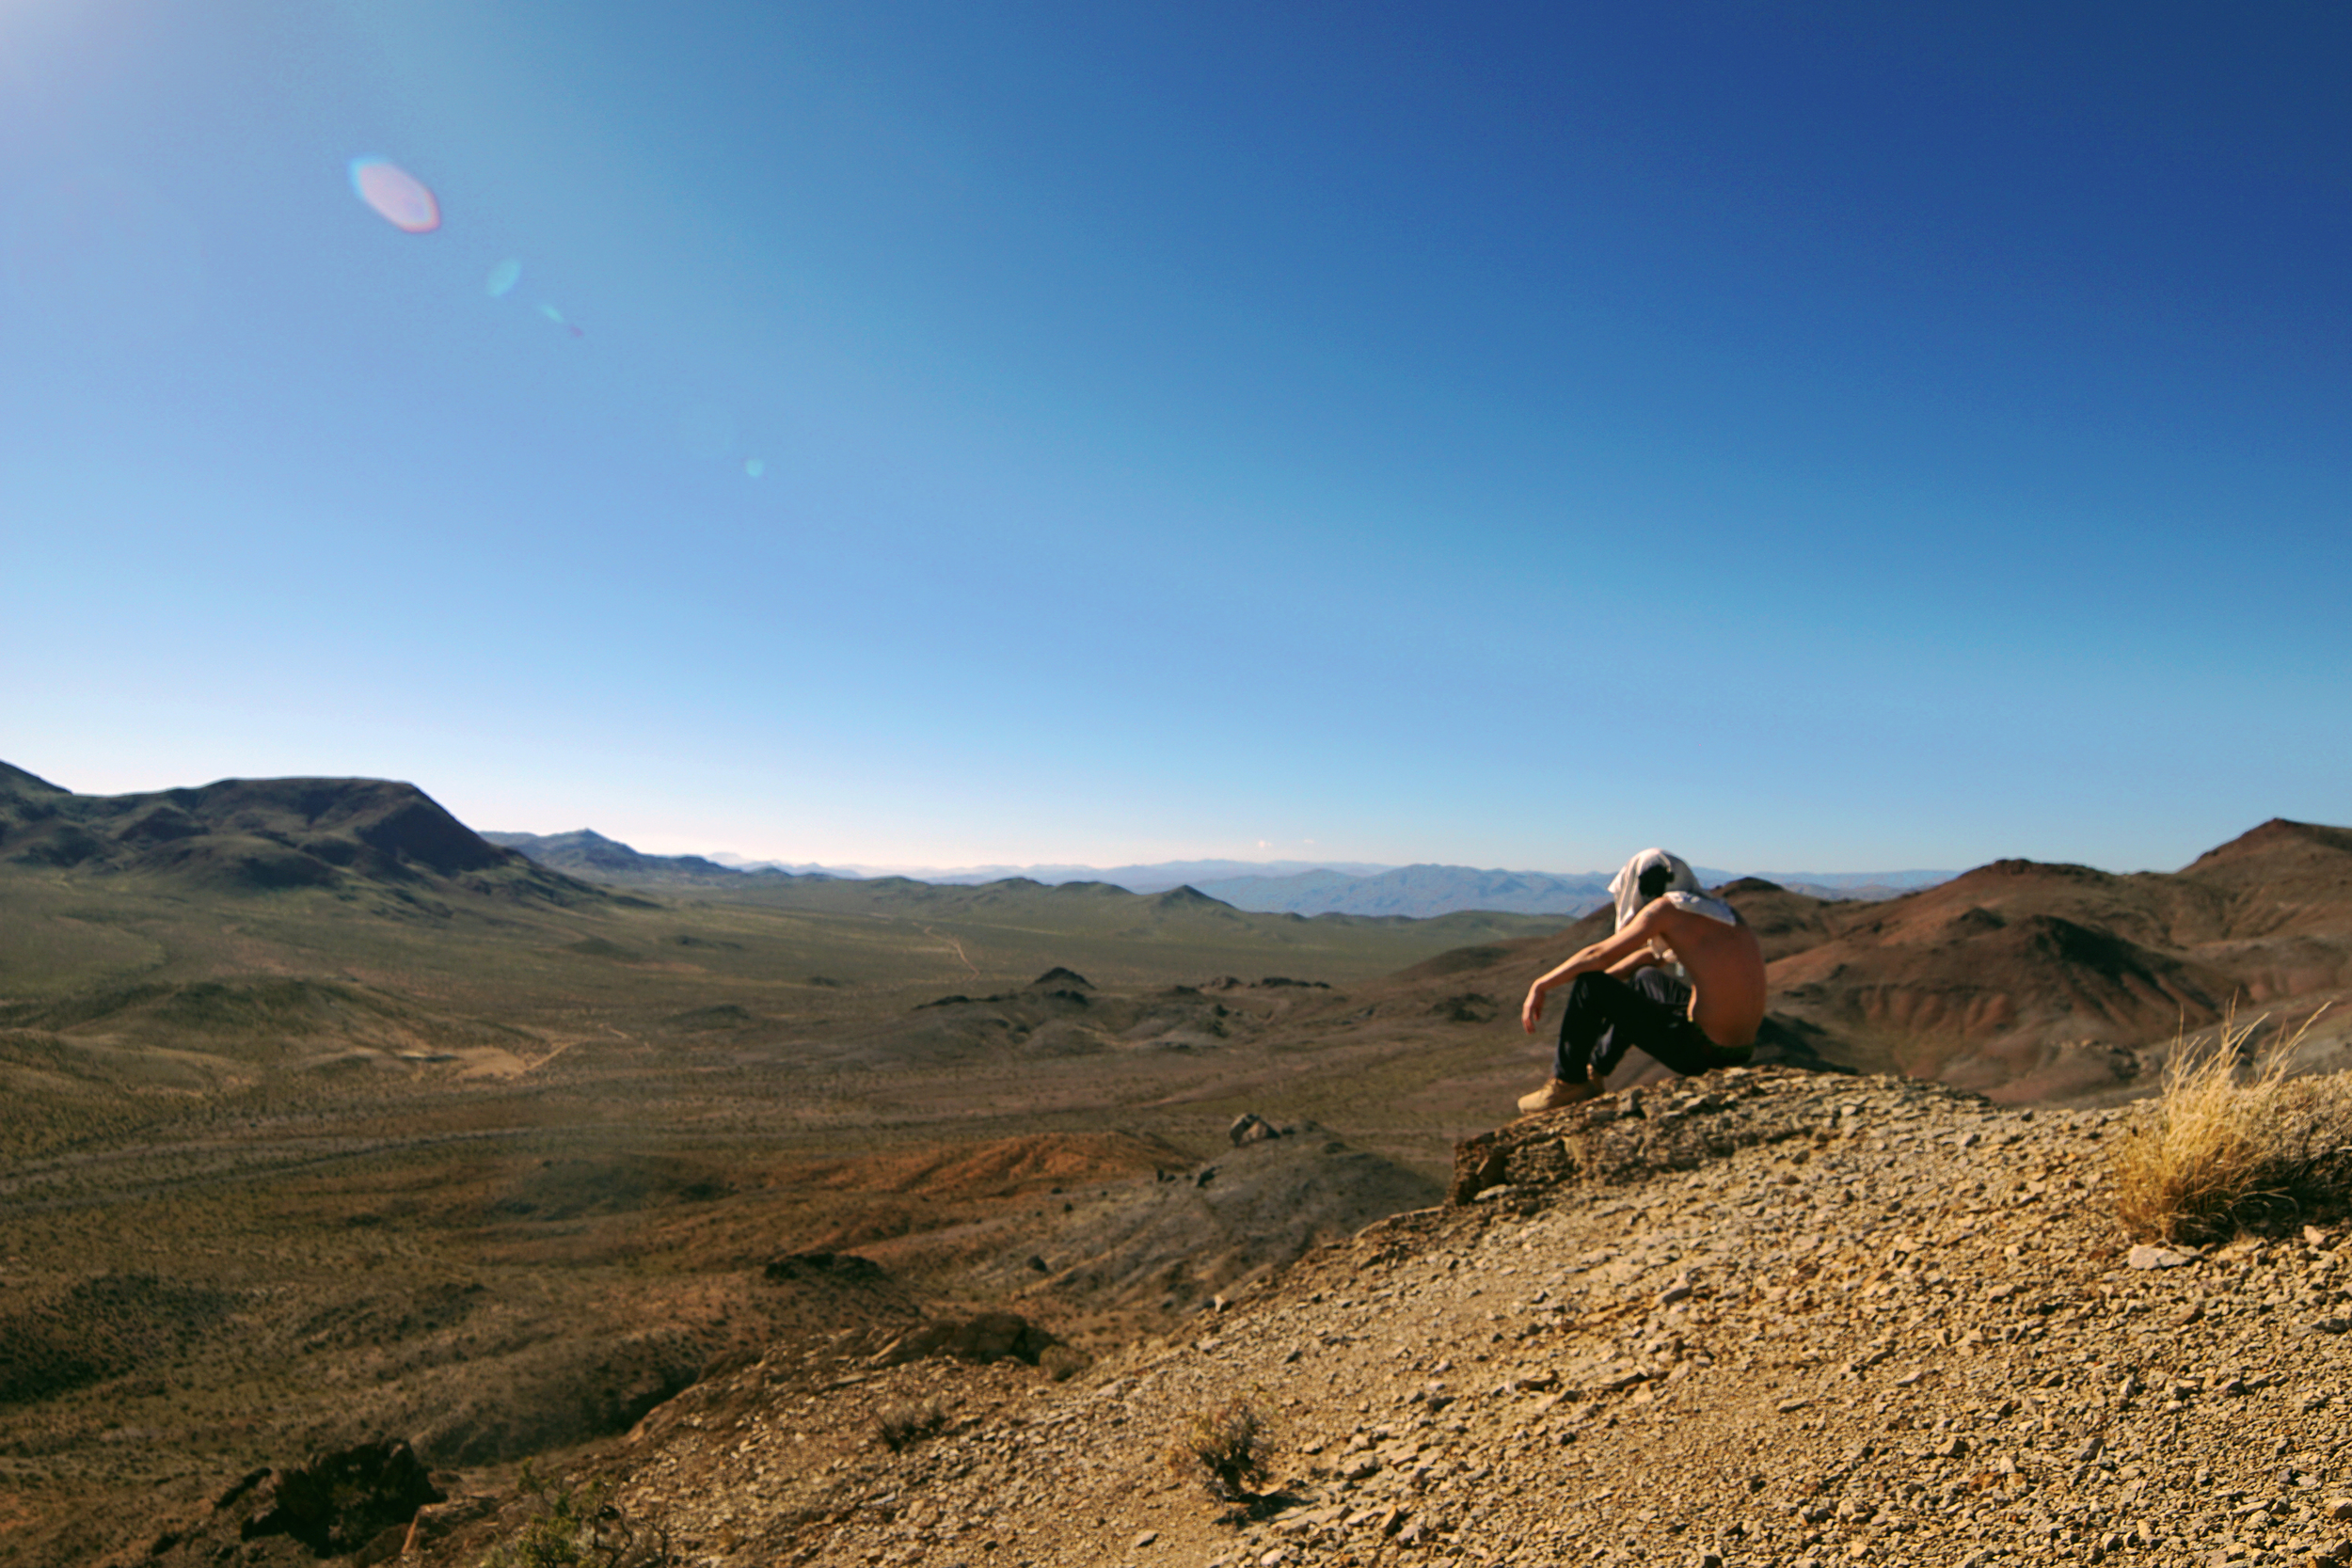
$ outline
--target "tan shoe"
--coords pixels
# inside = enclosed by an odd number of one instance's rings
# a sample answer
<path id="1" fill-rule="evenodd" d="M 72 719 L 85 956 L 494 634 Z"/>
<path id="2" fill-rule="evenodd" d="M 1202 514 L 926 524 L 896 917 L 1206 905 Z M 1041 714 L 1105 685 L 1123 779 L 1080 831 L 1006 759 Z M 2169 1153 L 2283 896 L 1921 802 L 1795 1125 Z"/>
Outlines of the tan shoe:
<path id="1" fill-rule="evenodd" d="M 1552 1078 L 1542 1088 L 1518 1098 L 1518 1104 L 1522 1114 L 1532 1114 L 1562 1107 L 1592 1099 L 1603 1091 L 1598 1080 L 1573 1082 Z"/>

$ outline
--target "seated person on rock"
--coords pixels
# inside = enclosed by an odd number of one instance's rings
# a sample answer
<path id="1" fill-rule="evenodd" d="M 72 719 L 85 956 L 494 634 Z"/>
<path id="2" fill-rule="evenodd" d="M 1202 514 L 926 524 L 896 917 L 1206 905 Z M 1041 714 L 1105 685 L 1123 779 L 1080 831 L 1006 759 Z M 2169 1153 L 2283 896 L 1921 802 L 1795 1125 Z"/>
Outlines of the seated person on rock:
<path id="1" fill-rule="evenodd" d="M 1765 1009 L 1765 964 L 1758 938 L 1726 902 L 1705 895 L 1689 866 L 1660 849 L 1649 849 L 1635 857 L 1610 885 L 1619 911 L 1615 935 L 1586 947 L 1531 985 L 1522 1008 L 1522 1028 L 1534 1034 L 1549 992 L 1572 980 L 1549 1083 L 1518 1101 L 1521 1112 L 1534 1113 L 1593 1098 L 1628 1050 L 1637 1047 L 1677 1073 L 1688 1075 L 1748 1061 Z M 1685 984 L 1669 965 L 1689 975 Z"/>

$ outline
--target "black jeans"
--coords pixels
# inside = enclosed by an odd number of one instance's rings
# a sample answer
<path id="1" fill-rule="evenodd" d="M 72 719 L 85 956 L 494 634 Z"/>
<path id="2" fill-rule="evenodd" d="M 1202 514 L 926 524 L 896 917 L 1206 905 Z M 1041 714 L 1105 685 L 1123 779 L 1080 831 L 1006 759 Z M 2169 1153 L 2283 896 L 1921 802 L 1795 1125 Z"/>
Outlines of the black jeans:
<path id="1" fill-rule="evenodd" d="M 1637 970 L 1630 983 L 1597 972 L 1579 975 L 1572 984 L 1559 1037 L 1553 1076 L 1572 1082 L 1611 1072 L 1629 1049 L 1638 1048 L 1678 1074 L 1691 1075 L 1749 1059 L 1749 1049 L 1727 1050 L 1715 1045 L 1687 1015 L 1692 990 L 1659 967 Z"/>

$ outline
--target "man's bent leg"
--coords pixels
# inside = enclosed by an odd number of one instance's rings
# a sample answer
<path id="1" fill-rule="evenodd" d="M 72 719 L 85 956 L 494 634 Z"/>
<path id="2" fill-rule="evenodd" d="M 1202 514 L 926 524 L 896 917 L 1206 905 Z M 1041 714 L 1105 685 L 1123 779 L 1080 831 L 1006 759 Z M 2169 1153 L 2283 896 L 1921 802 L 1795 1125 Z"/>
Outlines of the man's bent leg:
<path id="1" fill-rule="evenodd" d="M 1581 974 L 1572 982 L 1563 1017 L 1553 1068 L 1553 1078 L 1575 1085 L 1607 1071 L 1605 1064 L 1597 1075 L 1592 1069 L 1597 1052 L 1614 1060 L 1612 1037 L 1620 1002 L 1633 993 L 1621 981 L 1600 973 Z"/>
<path id="2" fill-rule="evenodd" d="M 1554 1076 L 1572 1083 L 1607 1076 L 1629 1047 L 1646 1046 L 1686 1015 L 1690 988 L 1657 971 L 1645 969 L 1630 984 L 1605 974 L 1590 973 L 1578 976 L 1571 986 L 1555 1056 Z"/>
<path id="3" fill-rule="evenodd" d="M 1629 984 L 1598 973 L 1578 976 L 1571 989 L 1555 1059 L 1554 1077 L 1574 1084 L 1606 1077 L 1629 1049 L 1639 1048 L 1680 1075 L 1702 1073 L 1711 1065 L 1709 1041 L 1686 1014 L 1692 995 L 1690 987 L 1659 969 L 1643 969 Z"/>

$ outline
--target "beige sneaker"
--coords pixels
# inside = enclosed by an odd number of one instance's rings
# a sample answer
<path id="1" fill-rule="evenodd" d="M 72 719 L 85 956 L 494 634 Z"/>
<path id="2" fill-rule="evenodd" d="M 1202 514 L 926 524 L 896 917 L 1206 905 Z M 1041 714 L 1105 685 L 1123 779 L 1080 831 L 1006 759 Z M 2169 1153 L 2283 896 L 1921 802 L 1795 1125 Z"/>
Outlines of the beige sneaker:
<path id="1" fill-rule="evenodd" d="M 1518 1104 L 1522 1114 L 1533 1114 L 1589 1100 L 1603 1092 L 1600 1081 L 1573 1082 L 1552 1078 L 1542 1088 L 1518 1098 Z"/>

